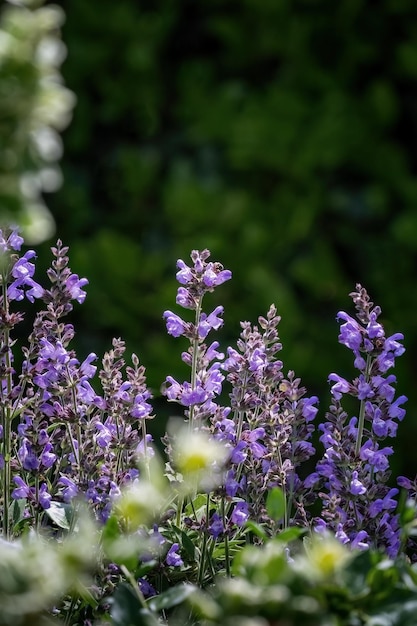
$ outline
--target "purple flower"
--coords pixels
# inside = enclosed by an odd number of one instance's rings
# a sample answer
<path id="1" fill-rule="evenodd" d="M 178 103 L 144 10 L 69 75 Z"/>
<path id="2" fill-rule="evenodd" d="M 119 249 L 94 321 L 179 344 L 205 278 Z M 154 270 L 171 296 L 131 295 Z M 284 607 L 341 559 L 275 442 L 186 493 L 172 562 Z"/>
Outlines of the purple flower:
<path id="1" fill-rule="evenodd" d="M 217 306 L 207 317 L 203 312 L 201 315 L 197 330 L 198 331 L 198 335 L 201 339 L 205 339 L 212 328 L 213 329 L 218 330 L 223 324 L 223 319 L 219 316 L 223 314 L 223 310 L 224 310 L 222 306 Z"/>
<path id="2" fill-rule="evenodd" d="M 236 472 L 231 468 L 226 474 L 225 483 L 225 491 L 227 496 L 232 498 L 235 497 L 241 485 L 235 478 Z"/>
<path id="3" fill-rule="evenodd" d="M 173 543 L 167 554 L 165 559 L 166 563 L 168 566 L 177 567 L 184 565 L 184 563 L 179 554 L 177 553 L 179 548 L 179 544 L 177 543 Z"/>
<path id="4" fill-rule="evenodd" d="M 51 443 L 47 443 L 44 448 L 40 458 L 40 462 L 43 467 L 47 469 L 49 469 L 55 462 L 57 458 L 57 455 L 51 451 L 53 448 Z"/>
<path id="5" fill-rule="evenodd" d="M 397 505 L 397 501 L 393 499 L 393 496 L 397 495 L 399 490 L 395 488 L 391 488 L 384 498 L 379 498 L 370 504 L 369 513 L 372 518 L 376 517 L 378 514 L 385 510 L 390 510 L 395 509 Z"/>
<path id="6" fill-rule="evenodd" d="M 266 453 L 266 447 L 258 442 L 258 439 L 265 437 L 265 430 L 263 427 L 259 427 L 251 431 L 247 430 L 242 432 L 242 440 L 246 442 L 254 457 L 260 460 Z"/>
<path id="7" fill-rule="evenodd" d="M 88 405 L 94 405 L 103 410 L 106 409 L 106 401 L 102 397 L 98 396 L 86 377 L 82 377 L 76 386 L 78 394 L 78 399 L 82 402 Z"/>
<path id="8" fill-rule="evenodd" d="M 18 451 L 18 457 L 21 462 L 24 469 L 28 471 L 36 471 L 39 467 L 39 460 L 33 450 L 31 445 L 27 439 L 24 438 Z"/>
<path id="9" fill-rule="evenodd" d="M 302 399 L 301 402 L 302 410 L 302 414 L 306 422 L 310 422 L 315 418 L 318 411 L 318 407 L 314 406 L 319 401 L 317 396 L 313 396 L 311 397 Z"/>
<path id="10" fill-rule="evenodd" d="M 387 457 L 393 453 L 393 447 L 385 447 L 379 450 L 378 443 L 374 442 L 370 439 L 368 439 L 361 448 L 360 453 L 360 457 L 363 461 L 367 461 L 371 467 L 375 468 L 375 471 L 379 471 L 383 472 L 388 469 L 389 463 Z"/>
<path id="11" fill-rule="evenodd" d="M 221 394 L 222 389 L 222 383 L 224 380 L 224 375 L 220 371 L 220 363 L 215 363 L 207 370 L 204 382 L 202 380 L 202 384 L 207 392 L 212 396 Z"/>
<path id="12" fill-rule="evenodd" d="M 66 281 L 66 287 L 72 299 L 78 301 L 81 305 L 85 300 L 86 296 L 86 292 L 81 288 L 88 284 L 88 280 L 85 278 L 80 279 L 77 274 L 71 274 Z"/>
<path id="13" fill-rule="evenodd" d="M 68 477 L 62 475 L 58 482 L 58 484 L 63 486 L 64 488 L 62 491 L 62 496 L 65 502 L 70 502 L 73 498 L 77 496 L 78 492 L 78 488 L 74 481 Z"/>
<path id="14" fill-rule="evenodd" d="M 183 387 L 171 376 L 167 376 L 164 388 L 164 392 L 169 401 L 180 401 L 182 393 Z M 168 382 L 169 386 L 166 386 Z"/>
<path id="15" fill-rule="evenodd" d="M 21 301 L 24 297 L 24 288 L 27 288 L 26 296 L 30 302 L 34 302 L 34 298 L 39 298 L 43 295 L 44 289 L 37 283 L 33 279 L 35 268 L 34 264 L 30 262 L 30 259 L 37 256 L 33 250 L 29 250 L 21 257 L 17 260 L 12 269 L 12 275 L 15 280 L 11 284 L 8 288 L 8 296 L 10 300 L 14 300 Z"/>
<path id="16" fill-rule="evenodd" d="M 215 359 L 221 360 L 224 359 L 224 354 L 220 352 L 218 352 L 219 345 L 220 345 L 218 341 L 213 341 L 207 349 L 205 354 L 205 358 L 206 358 L 208 362 L 210 362 Z M 217 365 L 220 367 L 220 364 Z"/>
<path id="17" fill-rule="evenodd" d="M 157 593 L 154 587 L 147 580 L 143 578 L 139 578 L 138 581 L 138 585 L 141 592 L 145 598 L 149 598 L 157 595 Z"/>
<path id="18" fill-rule="evenodd" d="M 244 462 L 247 457 L 247 455 L 246 451 L 247 445 L 245 441 L 240 441 L 235 447 L 232 453 L 231 457 L 231 461 L 232 463 L 237 465 Z"/>
<path id="19" fill-rule="evenodd" d="M 227 350 L 228 357 L 224 363 L 223 368 L 228 372 L 236 371 L 240 371 L 244 368 L 245 362 L 244 356 L 240 354 L 233 347 L 228 347 Z"/>
<path id="20" fill-rule="evenodd" d="M 359 377 L 358 382 L 358 396 L 357 396 L 359 400 L 363 400 L 368 398 L 372 398 L 375 394 L 370 383 L 363 378 L 365 377 L 361 374 Z"/>
<path id="21" fill-rule="evenodd" d="M 399 486 L 408 490 L 412 490 L 414 486 L 411 480 L 408 478 L 404 476 L 399 476 L 397 479 L 397 483 Z"/>
<path id="22" fill-rule="evenodd" d="M 331 388 L 331 392 L 335 399 L 341 399 L 342 395 L 348 393 L 351 389 L 351 384 L 345 379 L 335 373 L 331 373 L 328 378 L 329 382 L 331 381 L 335 381 L 335 384 Z"/>
<path id="23" fill-rule="evenodd" d="M 350 491 L 353 495 L 357 496 L 358 495 L 362 495 L 366 493 L 366 488 L 360 480 L 358 480 L 358 472 L 353 470 L 352 474 L 352 478 L 350 484 Z"/>
<path id="24" fill-rule="evenodd" d="M 204 403 L 207 400 L 208 396 L 206 391 L 198 380 L 194 389 L 189 382 L 184 382 L 181 397 L 181 404 L 188 407 L 191 406 Z"/>
<path id="25" fill-rule="evenodd" d="M 36 492 L 34 487 L 29 487 L 20 476 L 14 477 L 14 481 L 17 486 L 13 491 L 11 495 L 13 499 L 26 499 L 31 500 L 36 502 Z M 50 508 L 51 495 L 48 493 L 46 484 L 42 483 L 39 488 L 37 496 L 37 503 L 44 509 Z"/>
<path id="26" fill-rule="evenodd" d="M 391 418 L 395 418 L 401 421 L 404 417 L 406 412 L 404 409 L 399 406 L 400 405 L 407 401 L 407 397 L 401 394 L 394 402 L 390 403 L 389 410 L 388 408 L 388 413 Z"/>
<path id="27" fill-rule="evenodd" d="M 343 344 L 352 350 L 357 351 L 361 348 L 362 340 L 362 332 L 361 327 L 358 322 L 346 313 L 342 311 L 337 314 L 336 319 L 341 320 L 339 319 L 345 320 L 345 323 L 341 325 L 340 329 L 339 342 Z"/>
<path id="28" fill-rule="evenodd" d="M 145 442 L 146 444 L 146 455 L 149 457 L 153 457 L 155 454 L 153 447 L 151 445 L 153 441 L 153 439 L 152 435 L 148 433 L 145 438 L 141 440 L 137 447 L 135 452 L 137 456 L 142 457 L 145 453 Z"/>
<path id="29" fill-rule="evenodd" d="M 214 263 L 208 263 L 203 275 L 203 283 L 208 287 L 215 287 L 231 279 L 232 275 L 231 270 L 226 270 L 216 271 Z"/>
<path id="30" fill-rule="evenodd" d="M 177 266 L 179 270 L 176 274 L 176 278 L 179 283 L 185 285 L 191 282 L 193 278 L 193 274 L 191 269 L 183 260 L 179 259 L 177 262 Z"/>
<path id="31" fill-rule="evenodd" d="M 112 423 L 111 418 L 107 418 L 104 424 L 99 421 L 96 422 L 95 426 L 98 432 L 94 435 L 94 439 L 101 448 L 105 448 L 109 445 L 113 438 L 116 438 L 116 426 Z"/>
<path id="32" fill-rule="evenodd" d="M 18 234 L 18 230 L 15 226 L 6 239 L 4 232 L 0 228 L 0 252 L 4 253 L 11 250 L 19 251 L 24 241 L 22 237 Z"/>
<path id="33" fill-rule="evenodd" d="M 176 302 L 178 305 L 186 309 L 195 310 L 196 306 L 196 302 L 192 295 L 190 294 L 189 290 L 183 287 L 179 287 L 177 291 Z"/>
<path id="34" fill-rule="evenodd" d="M 379 311 L 374 310 L 370 313 L 369 317 L 369 321 L 366 327 L 366 331 L 369 338 L 372 339 L 382 337 L 384 337 L 384 330 L 382 325 L 376 321 Z"/>
<path id="35" fill-rule="evenodd" d="M 249 510 L 247 502 L 241 501 L 236 503 L 231 516 L 231 521 L 238 526 L 243 526 L 249 518 Z"/>
<path id="36" fill-rule="evenodd" d="M 48 493 L 46 484 L 42 483 L 39 489 L 38 500 L 38 501 L 40 505 L 43 509 L 49 509 L 52 496 Z"/>
<path id="37" fill-rule="evenodd" d="M 185 334 L 186 329 L 186 325 L 184 321 L 180 317 L 174 313 L 168 310 L 164 312 L 163 316 L 166 322 L 167 329 L 167 333 L 175 337 L 179 337 Z"/>
<path id="38" fill-rule="evenodd" d="M 29 486 L 25 483 L 21 477 L 15 476 L 13 480 L 17 487 L 13 490 L 11 495 L 13 499 L 27 499 L 30 494 L 30 490 Z"/>
<path id="39" fill-rule="evenodd" d="M 216 513 L 214 513 L 211 517 L 210 522 L 208 528 L 210 535 L 216 539 L 222 534 L 223 534 L 224 530 L 223 522 L 220 516 Z"/>
<path id="40" fill-rule="evenodd" d="M 40 362 L 38 362 L 37 368 L 48 367 L 48 361 L 52 361 L 56 362 L 60 364 L 67 364 L 70 358 L 67 351 L 60 341 L 58 341 L 54 344 L 45 338 L 40 338 L 40 348 L 39 352 L 40 358 Z"/>
<path id="41" fill-rule="evenodd" d="M 360 530 L 357 534 L 352 537 L 351 544 L 352 548 L 360 550 L 367 550 L 369 549 L 369 545 L 368 540 L 369 537 L 367 532 L 363 530 Z"/>
<path id="42" fill-rule="evenodd" d="M 249 371 L 253 372 L 258 371 L 262 369 L 266 366 L 267 362 L 267 356 L 265 352 L 265 347 L 263 346 L 261 347 L 256 347 L 250 356 L 249 367 Z"/>
<path id="43" fill-rule="evenodd" d="M 131 411 L 131 416 L 138 419 L 148 418 L 152 410 L 152 406 L 145 401 L 150 397 L 150 392 L 142 392 L 144 393 L 136 394 L 134 399 L 133 404 Z"/>
<path id="44" fill-rule="evenodd" d="M 97 360 L 97 355 L 94 353 L 90 353 L 86 358 L 81 364 L 79 370 L 81 376 L 84 377 L 91 378 L 95 375 L 97 368 L 95 365 L 91 365 L 93 361 Z"/>

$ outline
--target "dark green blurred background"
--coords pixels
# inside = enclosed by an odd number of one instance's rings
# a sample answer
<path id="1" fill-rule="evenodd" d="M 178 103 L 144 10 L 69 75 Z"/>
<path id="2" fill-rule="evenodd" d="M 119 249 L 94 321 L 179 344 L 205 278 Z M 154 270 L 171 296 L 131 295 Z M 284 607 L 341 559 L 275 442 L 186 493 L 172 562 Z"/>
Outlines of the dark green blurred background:
<path id="1" fill-rule="evenodd" d="M 254 321 L 275 301 L 282 318 L 281 331 L 285 369 L 295 369 L 309 389 L 320 396 L 322 417 L 329 399 L 327 377 L 332 370 L 348 377 L 353 375 L 349 351 L 337 344 L 338 326 L 334 318 L 339 309 L 354 311 L 348 295 L 358 281 L 365 285 L 374 301 L 380 304 L 388 333 L 404 331 L 407 351 L 397 365 L 398 391 L 409 396 L 407 420 L 401 426 L 394 471 L 415 476 L 417 429 L 417 388 L 413 366 L 417 349 L 415 269 L 417 265 L 417 6 L 415 0 L 148 0 L 60 0 L 67 18 L 62 34 L 69 53 L 62 69 L 66 84 L 78 97 L 73 122 L 64 133 L 63 188 L 46 199 L 57 223 L 57 235 L 70 245 L 73 270 L 90 279 L 87 302 L 76 311 L 80 352 L 107 350 L 112 336 L 123 336 L 148 369 L 148 379 L 156 394 L 166 373 L 182 376 L 179 353 L 185 344 L 166 335 L 161 315 L 166 308 L 175 308 L 175 261 L 180 257 L 186 260 L 191 249 L 209 247 L 214 258 L 233 271 L 233 281 L 222 286 L 205 306 L 225 305 L 224 343 L 235 342 L 241 318 Z M 50 241 L 40 246 L 40 264 L 46 266 Z"/>

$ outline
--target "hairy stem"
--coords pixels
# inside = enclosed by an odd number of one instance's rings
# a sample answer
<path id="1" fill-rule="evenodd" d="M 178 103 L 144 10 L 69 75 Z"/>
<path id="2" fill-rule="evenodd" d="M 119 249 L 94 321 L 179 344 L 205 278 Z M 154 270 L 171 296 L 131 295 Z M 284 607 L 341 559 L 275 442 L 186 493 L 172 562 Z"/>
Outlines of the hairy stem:
<path id="1" fill-rule="evenodd" d="M 365 399 L 362 399 L 360 405 L 358 421 L 358 427 L 356 443 L 355 450 L 355 456 L 359 457 L 360 452 L 362 443 L 362 439 L 363 435 L 365 418 Z M 368 383 L 370 376 L 371 357 L 368 353 L 366 364 L 365 375 L 365 383 Z"/>

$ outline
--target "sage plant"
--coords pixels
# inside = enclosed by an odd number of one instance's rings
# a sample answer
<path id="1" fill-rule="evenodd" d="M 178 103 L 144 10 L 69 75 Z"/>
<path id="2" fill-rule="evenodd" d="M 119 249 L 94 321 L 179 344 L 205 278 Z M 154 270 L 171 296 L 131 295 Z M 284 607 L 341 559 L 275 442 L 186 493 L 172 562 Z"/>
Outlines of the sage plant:
<path id="1" fill-rule="evenodd" d="M 178 315 L 168 310 L 164 314 L 168 334 L 177 337 L 184 336 L 189 340 L 190 344 L 187 352 L 182 352 L 182 359 L 191 369 L 190 380 L 182 383 L 177 382 L 172 376 L 168 376 L 163 386 L 163 392 L 169 401 L 174 401 L 186 407 L 184 414 L 189 423 L 190 430 L 203 424 L 216 408 L 212 399 L 220 394 L 224 377 L 220 370 L 220 365 L 217 359 L 224 357 L 217 350 L 219 343 L 215 342 L 208 346 L 206 340 L 211 330 L 218 330 L 223 324 L 223 306 L 218 306 L 208 315 L 202 309 L 204 296 L 232 277 L 230 270 L 226 270 L 219 263 L 208 261 L 211 253 L 207 250 L 200 251 L 195 250 L 190 254 L 193 264 L 190 268 L 183 260 L 177 260 L 178 271 L 176 277 L 181 286 L 177 290 L 176 304 L 184 308 L 194 311 L 194 322 L 185 321 Z"/>
<path id="2" fill-rule="evenodd" d="M 324 423 L 319 426 L 324 452 L 323 458 L 317 463 L 316 472 L 309 477 L 308 482 L 318 490 L 323 505 L 321 515 L 315 522 L 316 530 L 331 529 L 340 541 L 361 549 L 372 547 L 382 548 L 392 557 L 397 555 L 400 545 L 400 531 L 396 512 L 398 488 L 389 488 L 387 482 L 390 476 L 389 458 L 393 451 L 392 446 L 384 444 L 386 439 L 395 437 L 398 425 L 405 415 L 405 410 L 402 406 L 407 399 L 404 395 L 396 396 L 395 390 L 396 376 L 388 372 L 394 367 L 396 358 L 404 354 L 403 335 L 399 333 L 386 337 L 384 327 L 378 320 L 381 313 L 380 307 L 373 304 L 364 288 L 359 283 L 351 294 L 356 310 L 355 318 L 342 311 L 336 317 L 341 322 L 339 342 L 352 350 L 357 376 L 351 381 L 335 373 L 330 374 L 332 402 Z M 357 414 L 350 417 L 343 407 L 343 398 L 350 396 L 357 402 Z"/>
<path id="3" fill-rule="evenodd" d="M 208 345 L 207 338 L 211 330 L 218 330 L 223 324 L 223 306 L 218 306 L 208 314 L 203 311 L 203 298 L 208 293 L 232 277 L 230 270 L 224 269 L 220 263 L 209 261 L 210 253 L 208 249 L 201 251 L 194 250 L 191 254 L 192 266 L 188 266 L 181 258 L 177 263 L 178 270 L 176 277 L 181 286 L 177 289 L 176 304 L 194 312 L 194 321 L 187 321 L 171 311 L 165 311 L 164 316 L 168 333 L 175 337 L 185 336 L 189 342 L 188 350 L 182 353 L 182 359 L 190 368 L 190 381 L 180 382 L 168 375 L 161 389 L 169 401 L 178 403 L 184 407 L 184 417 L 188 424 L 189 442 L 192 443 L 195 432 L 203 431 L 209 433 L 209 423 L 217 417 L 227 415 L 229 409 L 220 407 L 215 400 L 221 394 L 224 375 L 221 370 L 220 360 L 225 356 L 218 351 L 219 344 L 216 340 Z M 205 575 L 211 501 L 210 492 L 214 486 L 210 477 L 209 484 L 201 486 L 206 493 L 205 516 L 200 520 L 194 514 L 194 524 L 203 538 L 200 552 L 201 556 L 198 569 L 198 579 L 201 583 Z M 178 474 L 179 463 L 175 456 L 175 432 L 165 437 L 166 451 L 170 462 L 167 466 L 174 479 L 181 480 Z M 180 500 L 177 504 L 176 525 L 181 526 L 185 500 Z M 214 455 L 210 470 L 220 478 L 221 464 L 217 463 Z M 180 431 L 179 437 L 184 439 L 184 432 Z"/>
<path id="4" fill-rule="evenodd" d="M 299 469 L 315 452 L 311 440 L 314 429 L 313 421 L 317 412 L 318 397 L 306 397 L 306 391 L 292 370 L 285 377 L 282 362 L 277 356 L 282 348 L 278 332 L 278 325 L 280 321 L 275 305 L 271 305 L 266 317 L 258 317 L 259 327 L 246 322 L 241 322 L 242 330 L 236 349 L 230 346 L 224 366 L 231 389 L 230 398 L 232 414 L 213 425 L 217 437 L 227 439 L 233 446 L 230 468 L 225 484 L 226 495 L 242 497 L 246 507 L 246 516 L 261 522 L 269 522 L 265 506 L 267 493 L 273 487 L 281 487 L 285 497 L 285 511 L 279 527 L 284 528 L 291 523 L 306 523 L 307 517 L 306 507 L 309 502 L 309 489 L 305 489 L 303 480 L 299 474 Z"/>
<path id="5" fill-rule="evenodd" d="M 49 288 L 43 288 L 34 279 L 34 251 L 30 250 L 19 256 L 23 241 L 16 231 L 0 231 L 2 295 L 0 307 L 1 379 L 1 423 L 2 527 L 5 538 L 19 532 L 23 526 L 33 524 L 38 528 L 47 521 L 45 515 L 51 508 L 76 502 L 80 499 L 88 501 L 98 521 L 104 522 L 122 485 L 138 476 L 138 458 L 146 454 L 148 437 L 144 421 L 151 417 L 150 393 L 146 386 L 144 369 L 136 355 L 132 355 L 132 366 L 126 366 L 124 360 L 125 344 L 120 340 L 114 340 L 112 349 L 105 355 L 99 377 L 101 392 L 95 390 L 96 354 L 90 353 L 80 362 L 70 345 L 74 335 L 74 327 L 64 319 L 72 310 L 74 301 L 82 303 L 87 295 L 84 288 L 88 281 L 73 273 L 69 267 L 68 250 L 60 241 L 52 248 L 53 262 L 47 273 L 50 283 Z M 36 312 L 28 344 L 22 346 L 23 358 L 20 374 L 14 367 L 15 340 L 12 333 L 23 315 L 13 311 L 14 304 L 24 298 L 33 304 L 35 299 L 43 302 L 44 308 Z"/>

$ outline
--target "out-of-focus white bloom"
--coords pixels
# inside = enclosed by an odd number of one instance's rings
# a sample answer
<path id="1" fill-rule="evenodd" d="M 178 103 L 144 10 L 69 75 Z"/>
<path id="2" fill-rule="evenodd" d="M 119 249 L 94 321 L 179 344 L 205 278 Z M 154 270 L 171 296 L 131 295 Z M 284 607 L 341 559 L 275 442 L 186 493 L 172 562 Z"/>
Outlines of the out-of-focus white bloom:
<path id="1" fill-rule="evenodd" d="M 204 431 L 189 431 L 184 427 L 176 431 L 172 440 L 173 456 L 175 467 L 183 476 L 184 480 L 184 486 L 192 489 L 199 486 L 204 489 L 211 489 L 217 485 L 221 479 L 221 471 L 229 453 L 225 445 L 211 438 Z"/>
<path id="2" fill-rule="evenodd" d="M 352 551 L 338 541 L 334 536 L 329 533 L 318 534 L 310 539 L 304 538 L 305 553 L 296 556 L 292 565 L 295 569 L 299 570 L 307 577 L 316 580 L 330 579 L 343 569 L 352 558 Z"/>

